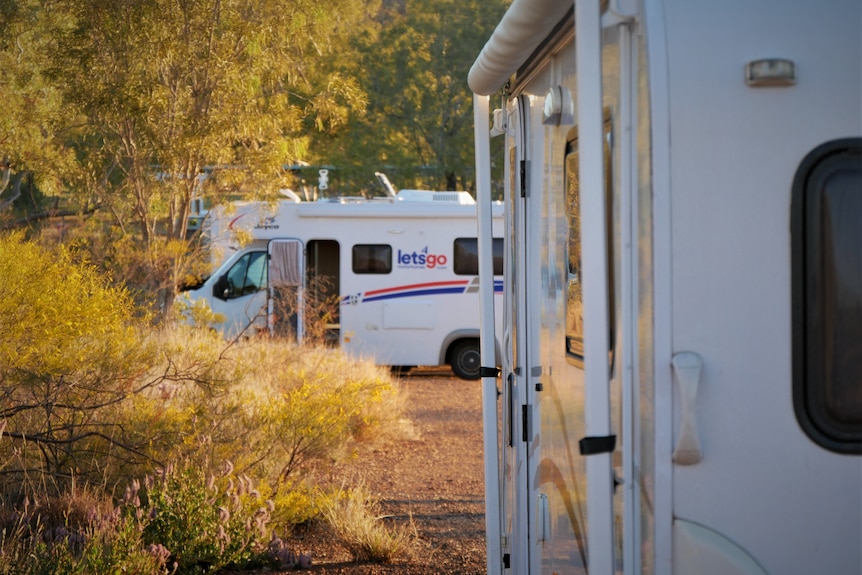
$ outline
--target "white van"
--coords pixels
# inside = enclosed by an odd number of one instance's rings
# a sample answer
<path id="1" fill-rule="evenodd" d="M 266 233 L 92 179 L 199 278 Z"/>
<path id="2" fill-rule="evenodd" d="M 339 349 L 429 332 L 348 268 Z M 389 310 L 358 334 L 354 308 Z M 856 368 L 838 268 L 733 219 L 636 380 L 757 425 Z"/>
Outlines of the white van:
<path id="1" fill-rule="evenodd" d="M 228 254 L 205 284 L 184 294 L 186 301 L 203 300 L 225 320 L 217 326 L 228 337 L 264 331 L 290 335 L 301 341 L 309 340 L 312 329 L 325 330 L 325 338 L 353 355 L 374 358 L 377 364 L 401 368 L 450 365 L 456 376 L 476 380 L 480 375 L 476 205 L 469 193 L 406 190 L 389 199 L 335 198 L 319 202 L 237 203 L 229 209 L 217 208 L 209 214 L 206 232 L 215 250 Z M 489 279 L 498 293 L 502 294 L 502 203 L 493 206 L 497 249 L 497 279 Z M 240 248 L 240 237 L 251 241 Z"/>

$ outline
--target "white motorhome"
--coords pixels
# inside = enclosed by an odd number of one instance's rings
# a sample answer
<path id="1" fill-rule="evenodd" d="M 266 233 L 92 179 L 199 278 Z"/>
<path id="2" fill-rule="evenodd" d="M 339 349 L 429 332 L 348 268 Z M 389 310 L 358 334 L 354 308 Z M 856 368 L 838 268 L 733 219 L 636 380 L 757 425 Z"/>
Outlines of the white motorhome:
<path id="1" fill-rule="evenodd" d="M 476 205 L 469 193 L 403 190 L 395 196 L 384 198 L 336 198 L 315 202 L 299 202 L 297 198 L 274 203 L 258 202 L 236 203 L 228 208 L 218 207 L 209 213 L 204 229 L 221 264 L 203 285 L 184 294 L 186 301 L 203 300 L 225 320 L 216 326 L 228 337 L 264 331 L 288 333 L 300 341 L 306 340 L 312 322 L 324 322 L 328 338 L 353 356 L 374 358 L 377 364 L 401 368 L 450 365 L 457 376 L 477 380 L 480 374 Z M 497 274 L 502 274 L 502 202 L 493 206 L 498 253 Z M 502 279 L 494 281 L 496 291 L 502 295 Z"/>
<path id="2" fill-rule="evenodd" d="M 862 574 L 862 83 L 862 4 L 857 0 L 794 1 L 614 0 L 514 0 L 472 67 L 468 81 L 474 93 L 480 224 L 488 220 L 491 145 L 506 148 L 506 215 L 502 379 L 483 378 L 485 416 L 488 573 L 539 574 Z M 483 293 L 483 336 L 493 337 L 490 291 Z M 480 275 L 489 271 L 489 234 L 480 234 Z"/>

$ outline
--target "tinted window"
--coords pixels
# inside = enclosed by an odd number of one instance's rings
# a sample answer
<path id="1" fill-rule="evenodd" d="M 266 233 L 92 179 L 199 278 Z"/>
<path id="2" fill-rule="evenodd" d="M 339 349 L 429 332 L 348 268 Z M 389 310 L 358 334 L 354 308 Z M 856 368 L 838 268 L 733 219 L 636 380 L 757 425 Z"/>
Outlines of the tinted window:
<path id="1" fill-rule="evenodd" d="M 862 139 L 833 142 L 820 147 L 808 156 L 798 171 L 793 190 L 793 313 L 794 407 L 801 426 L 812 439 L 825 447 L 839 452 L 862 453 Z"/>
<path id="2" fill-rule="evenodd" d="M 477 238 L 458 238 L 454 240 L 453 249 L 453 265 L 454 273 L 458 275 L 478 275 L 478 243 Z M 504 248 L 502 238 L 493 238 L 493 270 L 494 275 L 503 275 L 503 252 Z"/>
<path id="3" fill-rule="evenodd" d="M 391 272 L 392 266 L 392 248 L 388 245 L 355 245 L 352 249 L 352 269 L 355 274 L 387 274 Z"/>
<path id="4" fill-rule="evenodd" d="M 245 253 L 227 272 L 228 292 L 227 300 L 254 293 L 266 287 L 267 279 L 266 252 L 256 252 Z"/>

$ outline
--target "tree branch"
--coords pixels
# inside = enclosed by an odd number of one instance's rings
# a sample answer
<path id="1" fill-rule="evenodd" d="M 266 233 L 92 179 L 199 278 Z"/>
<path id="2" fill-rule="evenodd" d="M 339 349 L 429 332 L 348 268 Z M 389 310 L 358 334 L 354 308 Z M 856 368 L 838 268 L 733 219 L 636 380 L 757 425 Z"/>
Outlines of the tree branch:
<path id="1" fill-rule="evenodd" d="M 65 209 L 60 210 L 54 209 L 46 210 L 42 212 L 31 214 L 13 221 L 2 226 L 0 226 L 0 230 L 5 231 L 24 227 L 36 221 L 51 219 L 69 216 L 88 215 L 94 213 L 100 209 L 101 203 L 89 208 L 80 211 Z M 5 208 L 0 205 L 0 211 Z"/>
<path id="2" fill-rule="evenodd" d="M 10 181 L 11 177 L 11 167 L 7 160 L 4 164 L 3 169 L 2 179 L 0 179 L 0 195 L 4 192 Z"/>
<path id="3" fill-rule="evenodd" d="M 110 444 L 130 453 L 134 454 L 161 465 L 161 463 L 153 459 L 148 455 L 131 446 L 118 441 L 103 433 L 95 431 L 90 431 L 65 439 L 52 438 L 41 435 L 30 435 L 22 432 L 10 431 L 4 431 L 2 436 L 21 441 L 29 441 L 44 446 L 61 446 L 73 444 L 87 438 L 94 437 L 102 439 Z"/>

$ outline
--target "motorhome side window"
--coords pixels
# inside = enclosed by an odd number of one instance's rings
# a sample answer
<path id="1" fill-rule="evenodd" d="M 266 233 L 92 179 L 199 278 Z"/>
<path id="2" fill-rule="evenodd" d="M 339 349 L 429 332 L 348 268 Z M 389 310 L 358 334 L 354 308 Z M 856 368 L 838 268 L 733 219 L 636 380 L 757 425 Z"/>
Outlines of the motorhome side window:
<path id="1" fill-rule="evenodd" d="M 577 127 L 570 132 L 565 154 L 565 197 L 568 226 L 567 255 L 567 272 L 566 337 L 566 356 L 570 363 L 582 368 L 584 356 L 584 340 L 581 255 L 580 191 L 578 175 L 579 161 Z M 615 322 L 612 224 L 611 218 L 612 210 L 611 202 L 613 186 L 611 165 L 610 134 L 611 124 L 608 117 L 605 122 L 604 161 L 605 191 L 608 239 L 607 243 L 609 306 L 609 363 L 613 363 L 614 327 Z"/>
<path id="2" fill-rule="evenodd" d="M 227 299 L 231 299 L 254 293 L 266 287 L 267 281 L 266 251 L 255 251 L 243 255 L 227 272 Z"/>
<path id="3" fill-rule="evenodd" d="M 862 139 L 850 139 L 825 144 L 811 153 L 803 162 L 794 181 L 793 198 L 793 315 L 794 407 L 801 426 L 814 441 L 831 450 L 850 453 L 862 453 L 862 248 Z"/>
<path id="4" fill-rule="evenodd" d="M 390 245 L 378 244 L 359 244 L 352 247 L 352 269 L 355 274 L 387 274 L 391 272 L 392 268 L 392 249 Z"/>
<path id="5" fill-rule="evenodd" d="M 477 238 L 456 238 L 453 243 L 453 270 L 456 275 L 478 275 L 478 243 Z M 502 238 L 493 238 L 493 275 L 503 275 L 503 256 L 504 246 Z"/>

